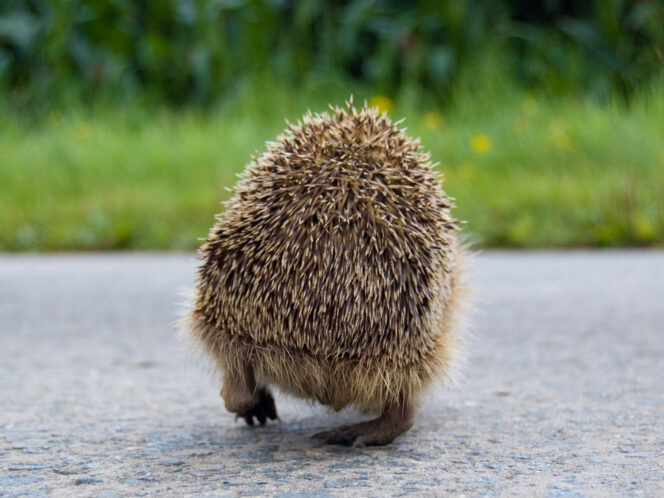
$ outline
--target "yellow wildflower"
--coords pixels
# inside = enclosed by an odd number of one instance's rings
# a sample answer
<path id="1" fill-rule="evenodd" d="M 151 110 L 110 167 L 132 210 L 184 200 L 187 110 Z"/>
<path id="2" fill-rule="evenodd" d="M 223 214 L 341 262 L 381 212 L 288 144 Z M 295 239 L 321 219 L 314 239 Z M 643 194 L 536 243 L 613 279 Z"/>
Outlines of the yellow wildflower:
<path id="1" fill-rule="evenodd" d="M 394 105 L 391 99 L 385 96 L 379 95 L 372 98 L 369 103 L 369 106 L 378 108 L 379 113 L 389 113 L 393 109 Z"/>
<path id="2" fill-rule="evenodd" d="M 473 151 L 477 153 L 482 154 L 486 153 L 491 150 L 493 145 L 492 141 L 490 137 L 484 134 L 479 134 L 474 136 L 471 140 L 470 145 Z"/>
<path id="3" fill-rule="evenodd" d="M 444 123 L 443 118 L 440 113 L 436 112 L 427 112 L 422 118 L 422 124 L 426 129 L 430 130 L 434 130 L 440 128 Z"/>

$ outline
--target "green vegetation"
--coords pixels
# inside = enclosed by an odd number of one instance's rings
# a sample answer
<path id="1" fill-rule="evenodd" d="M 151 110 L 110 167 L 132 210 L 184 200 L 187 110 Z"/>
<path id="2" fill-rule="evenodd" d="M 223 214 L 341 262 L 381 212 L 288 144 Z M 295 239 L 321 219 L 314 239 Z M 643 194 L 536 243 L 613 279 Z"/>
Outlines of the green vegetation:
<path id="1" fill-rule="evenodd" d="M 295 86 L 315 75 L 338 77 L 372 86 L 375 91 L 395 98 L 412 91 L 444 102 L 464 69 L 486 57 L 487 48 L 501 47 L 508 56 L 505 67 L 509 75 L 541 93 L 560 95 L 579 94 L 605 100 L 617 91 L 623 99 L 661 75 L 664 52 L 664 4 L 659 0 L 596 0 L 583 2 L 502 0 L 425 0 L 417 2 L 394 0 L 312 0 L 300 1 L 214 0 L 169 0 L 146 2 L 127 0 L 0 0 L 0 88 L 5 87 L 11 100 L 39 108 L 82 98 L 130 99 L 138 95 L 171 104 L 209 104 L 238 90 L 245 79 L 266 72 Z"/>
<path id="2" fill-rule="evenodd" d="M 305 110 L 325 111 L 329 102 L 341 106 L 351 93 L 389 110 L 394 120 L 405 116 L 410 135 L 420 137 L 445 176 L 445 189 L 458 200 L 457 217 L 468 221 L 466 233 L 480 247 L 550 247 L 645 246 L 664 245 L 664 4 L 659 0 L 622 0 L 581 2 L 500 0 L 403 2 L 396 0 L 312 0 L 299 2 L 240 0 L 166 0 L 154 3 L 124 0 L 0 0 L 0 250 L 192 249 L 204 235 L 244 165 L 284 128 L 284 119 L 297 120 Z"/>
<path id="3" fill-rule="evenodd" d="M 325 111 L 329 102 L 341 105 L 353 87 L 334 83 L 310 84 L 297 93 L 271 82 L 262 86 L 250 85 L 232 101 L 206 112 L 190 108 L 176 111 L 144 104 L 116 106 L 85 106 L 53 111 L 40 122 L 4 110 L 0 128 L 0 250 L 178 249 L 192 249 L 206 233 L 228 192 L 252 153 L 264 151 L 264 141 L 273 139 L 284 127 L 284 117 L 295 122 L 306 109 Z M 661 88 L 639 94 L 628 108 L 621 102 L 604 104 L 561 98 L 536 98 L 480 73 L 475 81 L 491 81 L 493 85 L 466 83 L 453 92 L 452 104 L 441 108 L 403 99 L 389 112 L 394 119 L 405 116 L 409 134 L 420 137 L 445 176 L 445 190 L 457 199 L 457 217 L 468 221 L 466 231 L 480 247 L 553 247 L 662 245 L 664 241 L 664 92 Z M 355 101 L 366 99 L 389 108 L 391 100 L 356 90 Z"/>

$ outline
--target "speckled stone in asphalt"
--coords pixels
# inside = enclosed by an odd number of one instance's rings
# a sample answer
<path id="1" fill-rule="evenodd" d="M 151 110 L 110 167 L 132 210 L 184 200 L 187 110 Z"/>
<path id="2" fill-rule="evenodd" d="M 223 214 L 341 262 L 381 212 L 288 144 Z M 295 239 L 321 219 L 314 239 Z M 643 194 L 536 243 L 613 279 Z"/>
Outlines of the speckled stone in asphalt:
<path id="1" fill-rule="evenodd" d="M 469 496 L 526 495 L 547 496 L 664 495 L 664 252 L 608 252 L 526 253 L 487 253 L 475 259 L 473 275 L 477 307 L 464 381 L 449 391 L 436 390 L 421 409 L 413 429 L 387 448 L 358 449 L 325 446 L 308 436 L 328 427 L 363 417 L 350 411 L 335 413 L 276 395 L 282 422 L 249 429 L 223 410 L 218 380 L 174 338 L 182 291 L 193 282 L 195 261 L 192 255 L 122 254 L 34 256 L 0 255 L 0 495 L 144 496 L 150 494 L 176 495 L 377 496 L 464 494 Z"/>

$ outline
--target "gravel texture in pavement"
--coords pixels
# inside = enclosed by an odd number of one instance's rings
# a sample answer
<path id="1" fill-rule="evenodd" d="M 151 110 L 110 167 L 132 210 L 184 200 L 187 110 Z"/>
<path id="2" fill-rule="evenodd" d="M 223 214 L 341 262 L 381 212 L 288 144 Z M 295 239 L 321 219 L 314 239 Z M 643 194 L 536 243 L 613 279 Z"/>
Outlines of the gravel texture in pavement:
<path id="1" fill-rule="evenodd" d="M 475 309 L 463 381 L 448 390 L 435 390 L 419 411 L 414 428 L 388 447 L 360 449 L 326 446 L 309 436 L 330 427 L 364 418 L 351 410 L 336 413 L 276 394 L 281 422 L 250 429 L 223 410 L 219 379 L 208 374 L 205 364 L 176 339 L 175 324 L 188 287 L 193 283 L 196 262 L 193 255 L 158 254 L 0 255 L 0 496 L 57 494 L 89 496 L 200 495 L 355 496 L 463 494 L 469 496 L 530 495 L 551 497 L 625 495 L 664 496 L 664 252 L 620 252 L 485 253 L 472 262 Z"/>

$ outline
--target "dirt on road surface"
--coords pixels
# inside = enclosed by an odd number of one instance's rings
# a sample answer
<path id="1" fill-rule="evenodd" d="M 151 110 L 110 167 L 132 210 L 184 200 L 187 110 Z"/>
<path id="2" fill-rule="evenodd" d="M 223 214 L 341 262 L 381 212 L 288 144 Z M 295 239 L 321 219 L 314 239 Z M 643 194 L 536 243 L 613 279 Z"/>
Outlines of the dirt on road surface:
<path id="1" fill-rule="evenodd" d="M 193 255 L 152 254 L 0 255 L 0 495 L 144 496 L 150 494 L 174 495 L 381 496 L 462 494 L 469 496 L 603 496 L 627 495 L 664 496 L 664 252 L 617 252 L 484 253 L 473 264 L 476 309 L 463 380 L 451 389 L 434 391 L 417 416 L 414 428 L 389 447 L 361 449 L 325 446 L 309 437 L 336 424 L 356 421 L 363 416 L 350 411 L 335 413 L 276 394 L 281 422 L 250 429 L 223 409 L 219 380 L 208 375 L 205 363 L 188 353 L 186 345 L 176 340 L 175 325 L 187 287 L 192 285 L 196 262 Z"/>

